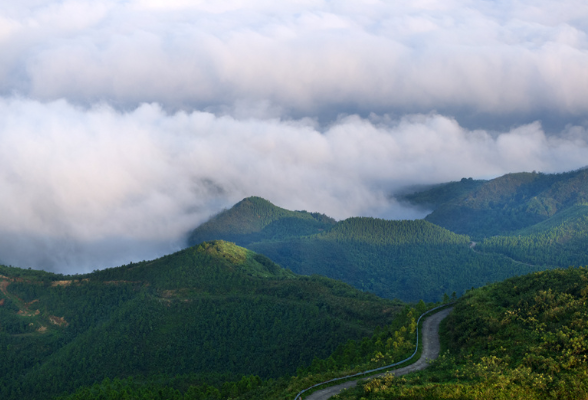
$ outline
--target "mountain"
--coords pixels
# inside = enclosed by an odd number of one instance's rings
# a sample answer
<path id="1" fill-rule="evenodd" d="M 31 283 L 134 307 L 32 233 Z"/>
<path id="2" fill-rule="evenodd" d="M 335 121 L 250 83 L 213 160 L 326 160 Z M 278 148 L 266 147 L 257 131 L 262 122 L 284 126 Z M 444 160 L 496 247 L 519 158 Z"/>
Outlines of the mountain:
<path id="1" fill-rule="evenodd" d="M 588 168 L 559 174 L 527 173 L 508 174 L 486 182 L 463 180 L 459 183 L 453 182 L 405 196 L 404 199 L 415 205 L 434 209 L 425 219 L 459 234 L 465 234 L 477 239 L 499 235 L 505 236 L 547 220 L 576 205 L 588 203 Z"/>
<path id="2" fill-rule="evenodd" d="M 409 194 L 406 194 L 400 198 L 412 204 L 428 210 L 433 210 L 446 203 L 469 193 L 488 182 L 484 180 L 474 180 L 471 178 L 462 178 L 461 181 L 416 187 L 409 190 Z"/>
<path id="3" fill-rule="evenodd" d="M 514 278 L 470 291 L 458 301 L 452 313 L 442 324 L 441 336 L 446 352 L 423 372 L 405 376 L 400 379 L 384 378 L 358 385 L 357 389 L 344 392 L 337 398 L 345 400 L 473 399 L 503 399 L 524 400 L 555 399 L 583 399 L 588 397 L 588 314 L 585 309 L 588 299 L 588 270 L 584 268 L 546 271 Z"/>
<path id="4" fill-rule="evenodd" d="M 255 197 L 245 199 L 230 209 L 224 211 L 192 232 L 188 243 L 194 244 L 198 238 L 204 240 L 220 239 L 233 240 L 240 245 L 267 256 L 279 264 L 299 274 L 309 275 L 318 274 L 346 282 L 355 287 L 388 298 L 396 298 L 409 302 L 438 300 L 446 293 L 461 293 L 472 287 L 545 268 L 514 262 L 503 254 L 484 254 L 470 250 L 470 237 L 457 234 L 427 221 L 390 221 L 373 218 L 351 218 L 337 222 L 321 214 L 289 211 L 275 206 L 266 200 Z M 450 185 L 452 194 L 479 186 L 480 181 L 466 180 L 456 185 Z"/>
<path id="5" fill-rule="evenodd" d="M 276 206 L 266 200 L 259 197 L 250 197 L 244 199 L 228 210 L 223 211 L 192 231 L 188 239 L 188 245 L 194 245 L 204 241 L 221 239 L 243 245 L 264 240 L 279 239 L 309 235 L 323 231 L 336 223 L 334 219 L 318 213 L 309 213 L 305 211 L 290 211 Z"/>
<path id="6" fill-rule="evenodd" d="M 475 249 L 486 254 L 500 254 L 524 264 L 549 267 L 562 267 L 584 265 L 588 264 L 588 256 L 585 250 L 588 246 L 588 168 L 560 174 L 524 173 L 510 174 L 488 181 L 471 181 L 465 178 L 460 181 L 439 185 L 405 196 L 404 200 L 421 207 L 428 207 L 433 210 L 425 219 L 455 232 L 470 235 L 478 242 Z"/>
<path id="7" fill-rule="evenodd" d="M 527 228 L 522 229 L 509 236 L 496 236 L 485 239 L 476 246 L 476 250 L 488 253 L 500 253 L 522 262 L 539 265 L 573 266 L 588 265 L 588 222 L 588 204 L 578 204 L 557 213 L 553 217 Z"/>
<path id="8" fill-rule="evenodd" d="M 312 236 L 250 243 L 246 247 L 270 257 L 278 263 L 300 274 L 319 274 L 346 282 L 357 288 L 388 298 L 396 298 L 414 303 L 419 300 L 434 301 L 441 299 L 445 293 L 456 292 L 461 295 L 465 290 L 509 277 L 545 269 L 514 262 L 503 255 L 487 254 L 471 251 L 469 237 L 456 234 L 426 221 L 390 221 L 372 218 L 350 218 L 336 224 L 329 230 Z"/>
<path id="9" fill-rule="evenodd" d="M 341 343 L 371 334 L 377 326 L 389 324 L 401 308 L 401 304 L 358 291 L 343 283 L 320 277 L 302 277 L 280 267 L 264 256 L 223 241 L 204 243 L 156 260 L 132 264 L 76 276 L 65 276 L 36 271 L 0 266 L 0 399 L 45 398 L 110 378 L 158 379 L 166 381 L 174 377 L 188 376 L 191 381 L 216 382 L 253 373 L 263 378 L 277 378 L 310 364 L 315 357 L 326 357 Z"/>

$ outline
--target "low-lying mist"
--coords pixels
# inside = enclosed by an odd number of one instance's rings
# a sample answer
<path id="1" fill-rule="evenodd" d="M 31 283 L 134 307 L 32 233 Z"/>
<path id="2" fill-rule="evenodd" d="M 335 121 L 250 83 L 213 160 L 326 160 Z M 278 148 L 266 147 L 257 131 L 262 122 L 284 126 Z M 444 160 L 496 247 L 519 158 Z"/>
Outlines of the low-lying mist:
<path id="1" fill-rule="evenodd" d="M 247 196 L 261 196 L 284 208 L 322 212 L 338 219 L 359 215 L 398 219 L 422 218 L 426 213 L 397 202 L 392 195 L 409 185 L 459 180 L 463 177 L 490 178 L 509 172 L 534 170 L 546 172 L 566 171 L 584 166 L 588 157 L 588 132 L 582 127 L 570 126 L 557 135 L 546 135 L 538 121 L 503 132 L 464 129 L 451 117 L 433 113 L 408 115 L 400 118 L 343 116 L 327 126 L 319 125 L 315 119 L 249 118 L 196 111 L 168 114 L 158 104 L 144 104 L 126 113 L 103 104 L 87 108 L 77 107 L 64 100 L 47 103 L 13 97 L 0 100 L 0 202 L 3 217 L 0 221 L 0 261 L 5 264 L 69 273 L 79 273 L 159 256 L 183 248 L 186 233 L 216 213 Z"/>

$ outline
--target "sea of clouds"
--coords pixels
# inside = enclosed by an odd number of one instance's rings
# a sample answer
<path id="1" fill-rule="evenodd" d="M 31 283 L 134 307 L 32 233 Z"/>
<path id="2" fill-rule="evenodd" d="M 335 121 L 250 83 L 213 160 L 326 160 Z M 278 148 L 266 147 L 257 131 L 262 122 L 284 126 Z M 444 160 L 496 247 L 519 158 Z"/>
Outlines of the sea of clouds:
<path id="1" fill-rule="evenodd" d="M 421 218 L 425 213 L 395 201 L 393 195 L 412 185 L 458 180 L 463 177 L 490 178 L 509 172 L 527 171 L 560 172 L 588 165 L 588 3 L 577 1 L 308 1 L 155 1 L 79 1 L 33 0 L 0 4 L 0 232 L 0 263 L 71 273 L 81 272 L 159 256 L 183 248 L 186 233 L 215 213 L 250 195 L 261 196 L 284 208 L 323 212 L 338 219 L 359 215 L 393 218 Z"/>

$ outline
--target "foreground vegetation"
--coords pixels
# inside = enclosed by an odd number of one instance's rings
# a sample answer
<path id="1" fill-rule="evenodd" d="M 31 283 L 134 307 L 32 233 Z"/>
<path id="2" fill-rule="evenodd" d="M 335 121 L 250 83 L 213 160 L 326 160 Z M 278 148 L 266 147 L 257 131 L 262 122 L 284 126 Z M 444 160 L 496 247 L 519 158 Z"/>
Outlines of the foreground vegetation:
<path id="1" fill-rule="evenodd" d="M 456 305 L 454 311 L 443 323 L 443 334 L 446 351 L 429 369 L 417 374 L 398 378 L 389 377 L 368 381 L 335 398 L 349 400 L 353 399 L 372 400 L 405 399 L 580 399 L 588 397 L 588 270 L 583 268 L 538 272 L 528 276 L 514 278 L 468 292 Z"/>
<path id="2" fill-rule="evenodd" d="M 443 355 L 426 370 L 397 378 L 390 376 L 365 380 L 354 389 L 350 389 L 334 398 L 342 400 L 443 399 L 579 399 L 588 396 L 588 268 L 571 268 L 547 271 L 510 279 L 470 291 L 458 301 L 452 313 L 442 324 L 441 334 Z M 341 345 L 327 358 L 315 359 L 309 366 L 298 368 L 295 375 L 287 375 L 274 379 L 261 379 L 257 376 L 248 375 L 232 380 L 221 376 L 204 381 L 193 375 L 160 375 L 149 378 L 106 379 L 91 386 L 81 387 L 73 394 L 61 396 L 60 400 L 97 399 L 132 399 L 225 400 L 290 400 L 302 389 L 318 382 L 403 359 L 414 350 L 415 317 L 428 306 L 421 302 L 416 308 L 405 307 L 392 322 L 362 340 L 351 340 Z"/>
<path id="3" fill-rule="evenodd" d="M 263 380 L 256 376 L 245 376 L 239 380 L 231 382 L 201 383 L 186 376 L 170 378 L 161 376 L 148 381 L 139 381 L 130 379 L 112 381 L 108 379 L 92 386 L 78 389 L 74 394 L 60 397 L 61 400 L 102 399 L 119 399 L 125 396 L 135 399 L 220 400 L 292 400 L 300 390 L 335 377 L 343 376 L 393 363 L 406 358 L 414 352 L 416 333 L 416 317 L 428 308 L 422 301 L 414 308 L 406 306 L 391 324 L 377 329 L 372 335 L 359 340 L 351 340 L 341 345 L 327 358 L 322 359 L 316 358 L 309 367 L 300 367 L 294 376 L 289 375 L 276 379 Z"/>

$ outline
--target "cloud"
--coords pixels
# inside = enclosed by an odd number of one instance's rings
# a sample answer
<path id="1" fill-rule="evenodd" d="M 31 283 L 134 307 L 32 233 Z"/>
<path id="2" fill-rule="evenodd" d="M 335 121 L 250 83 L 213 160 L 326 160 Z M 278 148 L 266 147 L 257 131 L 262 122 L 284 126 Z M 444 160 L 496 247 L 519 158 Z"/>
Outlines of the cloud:
<path id="1" fill-rule="evenodd" d="M 558 120 L 560 126 L 586 119 L 588 82 L 588 5 L 580 1 L 549 1 L 485 2 L 432 0 L 408 2 L 366 1 L 286 0 L 278 3 L 262 0 L 244 2 L 239 0 L 217 1 L 96 0 L 38 1 L 0 5 L 0 91 L 46 101 L 64 98 L 73 103 L 87 105 L 104 101 L 119 109 L 132 109 L 143 103 L 157 102 L 168 110 L 211 110 L 219 115 L 243 104 L 270 104 L 284 116 L 326 118 L 332 121 L 339 113 L 367 115 L 371 112 L 398 115 L 436 111 L 468 122 L 468 126 L 481 127 L 503 121 L 506 127 L 539 119 Z"/>
<path id="2" fill-rule="evenodd" d="M 0 4 L 0 186 L 0 206 L 4 211 L 0 227 L 0 262 L 63 271 L 79 272 L 155 257 L 183 247 L 183 235 L 209 216 L 249 195 L 260 195 L 285 208 L 318 211 L 340 218 L 359 214 L 395 218 L 418 218 L 423 214 L 395 202 L 390 195 L 410 184 L 440 182 L 468 177 L 489 178 L 509 172 L 527 170 L 554 172 L 583 167 L 587 158 L 588 90 L 588 5 L 581 1 L 523 1 L 418 0 L 414 1 L 240 0 L 27 0 Z"/>
<path id="3" fill-rule="evenodd" d="M 0 228 L 0 258 L 2 263 L 67 272 L 81 272 L 159 256 L 181 248 L 185 233 L 218 211 L 250 195 L 263 196 L 281 207 L 322 212 L 340 219 L 355 215 L 412 218 L 424 216 L 389 199 L 391 195 L 408 184 L 440 182 L 468 177 L 494 177 L 512 171 L 533 170 L 552 172 L 569 170 L 584 166 L 588 155 L 588 132 L 581 126 L 570 126 L 556 136 L 546 135 L 538 122 L 526 124 L 504 132 L 465 129 L 454 119 L 437 113 L 408 115 L 398 118 L 383 115 L 364 118 L 354 115 L 340 118 L 324 128 L 312 119 L 297 119 L 220 116 L 201 111 L 169 113 L 156 104 L 145 104 L 128 111 L 120 111 L 104 103 L 84 108 L 63 100 L 47 102 L 12 97 L 0 99 L 0 205 L 3 212 Z"/>

